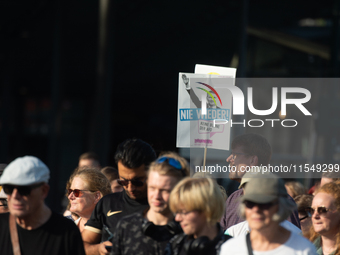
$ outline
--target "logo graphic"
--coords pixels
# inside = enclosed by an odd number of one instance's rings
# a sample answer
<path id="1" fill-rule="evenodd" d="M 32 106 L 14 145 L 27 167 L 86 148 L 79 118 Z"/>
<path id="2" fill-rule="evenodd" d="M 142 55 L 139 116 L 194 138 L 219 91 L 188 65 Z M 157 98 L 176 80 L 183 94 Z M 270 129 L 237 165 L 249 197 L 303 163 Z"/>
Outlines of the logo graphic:
<path id="1" fill-rule="evenodd" d="M 121 213 L 123 211 L 117 211 L 111 212 L 111 209 L 107 214 L 108 217 L 118 213 Z"/>
<path id="2" fill-rule="evenodd" d="M 202 90 L 207 93 L 207 98 L 209 95 L 211 99 L 208 99 L 209 103 L 208 104 L 208 108 L 213 108 L 211 107 L 212 103 L 210 102 L 214 102 L 216 108 L 217 106 L 218 108 L 214 95 L 213 96 L 212 91 L 218 98 L 221 105 L 222 106 L 223 106 L 222 103 L 220 96 L 216 90 L 211 86 L 207 84 L 201 82 L 197 82 L 197 83 L 205 86 L 211 90 L 209 91 L 206 89 L 200 87 L 196 87 L 201 90 Z M 203 94 L 201 97 L 201 104 L 202 114 L 205 115 L 207 114 L 207 109 L 206 111 L 207 105 L 207 99 Z"/>

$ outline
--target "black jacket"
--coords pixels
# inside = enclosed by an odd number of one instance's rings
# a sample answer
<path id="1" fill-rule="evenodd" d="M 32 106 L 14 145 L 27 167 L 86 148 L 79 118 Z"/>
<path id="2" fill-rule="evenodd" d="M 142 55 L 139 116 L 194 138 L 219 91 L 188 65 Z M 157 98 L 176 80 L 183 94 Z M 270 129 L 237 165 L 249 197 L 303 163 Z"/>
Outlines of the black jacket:
<path id="1" fill-rule="evenodd" d="M 183 233 L 177 235 L 173 237 L 167 245 L 165 250 L 164 255 L 207 255 L 205 254 L 214 255 L 218 255 L 220 250 L 221 245 L 226 241 L 232 237 L 228 235 L 225 235 L 219 223 L 217 224 L 218 230 L 218 235 L 212 240 L 210 240 L 206 237 L 200 237 L 194 240 L 193 236 L 188 236 Z"/>

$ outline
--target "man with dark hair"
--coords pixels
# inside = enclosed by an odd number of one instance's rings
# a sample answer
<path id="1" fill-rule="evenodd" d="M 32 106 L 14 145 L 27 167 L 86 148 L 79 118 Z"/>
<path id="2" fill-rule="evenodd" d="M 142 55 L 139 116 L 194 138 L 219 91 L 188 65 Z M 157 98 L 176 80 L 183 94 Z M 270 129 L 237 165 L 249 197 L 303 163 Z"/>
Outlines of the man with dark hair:
<path id="1" fill-rule="evenodd" d="M 80 254 L 85 255 L 83 244 L 79 230 L 73 222 L 58 214 L 51 211 L 51 209 L 43 202 L 48 195 L 49 189 L 48 181 L 50 176 L 49 168 L 39 159 L 32 156 L 27 156 L 18 158 L 9 164 L 5 169 L 0 179 L 0 182 L 7 197 L 9 213 L 0 214 L 0 232 L 1 254 L 19 254 L 42 254 L 56 255 L 63 254 L 68 255 Z"/>
<path id="2" fill-rule="evenodd" d="M 91 168 L 95 168 L 100 169 L 101 167 L 99 162 L 99 158 L 97 154 L 93 152 L 85 152 L 87 153 L 83 153 L 79 158 L 78 168 L 82 168 L 86 167 Z"/>
<path id="3" fill-rule="evenodd" d="M 123 217 L 136 212 L 141 212 L 148 207 L 147 196 L 146 171 L 150 163 L 156 159 L 156 154 L 150 145 L 143 141 L 138 139 L 129 139 L 119 145 L 115 154 L 115 158 L 118 168 L 119 178 L 118 182 L 125 189 L 121 192 L 108 195 L 104 197 L 97 203 L 96 207 L 91 216 L 90 220 L 86 223 L 84 231 L 82 233 L 85 249 L 87 254 L 109 254 L 108 247 L 112 246 L 112 234 L 115 230 L 118 221 Z"/>
<path id="4" fill-rule="evenodd" d="M 271 147 L 267 140 L 263 136 L 251 133 L 248 134 L 240 135 L 233 140 L 231 145 L 232 153 L 227 159 L 227 161 L 233 169 L 230 173 L 229 176 L 230 179 L 240 182 L 242 178 L 245 173 L 245 167 L 250 166 L 267 166 L 271 158 L 272 152 Z"/>
<path id="5" fill-rule="evenodd" d="M 250 133 L 248 134 L 240 135 L 233 140 L 231 146 L 232 152 L 226 161 L 229 162 L 231 170 L 229 174 L 229 178 L 240 183 L 243 176 L 246 172 L 246 167 L 264 166 L 268 166 L 272 153 L 271 147 L 267 140 L 263 136 L 256 134 Z M 234 225 L 243 221 L 244 221 L 238 214 L 239 197 L 243 195 L 243 188 L 239 187 L 240 189 L 232 193 L 228 198 L 226 202 L 226 211 L 220 222 L 222 227 L 225 230 Z M 297 211 L 295 210 L 288 220 L 298 227 L 300 228 Z"/>

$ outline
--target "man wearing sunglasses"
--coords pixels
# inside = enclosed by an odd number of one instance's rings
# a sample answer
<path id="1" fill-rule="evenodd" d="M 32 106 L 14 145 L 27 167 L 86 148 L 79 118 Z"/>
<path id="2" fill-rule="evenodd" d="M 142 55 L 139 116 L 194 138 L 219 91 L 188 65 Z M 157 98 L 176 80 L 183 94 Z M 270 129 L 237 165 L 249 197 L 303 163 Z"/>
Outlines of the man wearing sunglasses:
<path id="1" fill-rule="evenodd" d="M 232 152 L 226 161 L 229 162 L 231 171 L 229 174 L 229 178 L 240 183 L 242 178 L 246 173 L 246 167 L 266 166 L 269 164 L 272 153 L 271 147 L 267 140 L 263 136 L 251 133 L 248 134 L 240 135 L 233 140 L 231 146 Z M 239 197 L 243 196 L 243 189 L 240 184 L 239 189 L 231 194 L 226 201 L 226 211 L 220 222 L 221 226 L 225 230 L 234 225 L 244 221 L 238 214 Z M 290 221 L 299 228 L 301 229 L 297 211 L 296 209 L 288 220 Z"/>
<path id="2" fill-rule="evenodd" d="M 225 232 L 227 234 L 231 236 L 235 237 L 249 233 L 250 231 L 249 225 L 247 221 L 244 221 L 239 223 L 228 228 Z M 240 185 L 243 189 L 245 195 L 245 188 L 247 184 L 251 179 L 255 178 L 259 178 L 263 177 L 263 173 L 260 172 L 260 168 L 258 168 L 259 172 L 247 172 L 243 177 Z M 283 227 L 289 230 L 290 231 L 300 235 L 302 234 L 301 229 L 295 226 L 295 225 L 290 222 L 286 220 L 284 220 L 279 224 Z M 273 204 L 271 201 L 270 203 L 258 204 L 259 208 L 265 210 L 271 207 Z M 265 173 L 267 179 L 268 181 L 272 180 L 268 178 L 276 178 L 278 177 L 274 174 L 270 173 Z M 255 203 L 249 201 L 245 201 L 245 206 L 251 208 L 255 206 Z M 289 200 L 288 197 L 287 200 Z"/>
<path id="3" fill-rule="evenodd" d="M 3 174 L 0 179 L 0 184 L 7 196 L 7 200 L 9 213 L 0 214 L 0 226 L 1 254 L 13 254 L 16 249 L 20 249 L 22 254 L 47 254 L 51 255 L 58 254 L 85 254 L 80 233 L 75 224 L 62 216 L 53 212 L 45 205 L 44 201 L 48 194 L 49 190 L 48 182 L 50 175 L 49 170 L 45 164 L 37 158 L 32 156 L 26 156 L 17 159 L 10 163 L 5 169 Z"/>
<path id="4" fill-rule="evenodd" d="M 119 176 L 118 183 L 125 189 L 121 192 L 115 193 L 103 197 L 97 204 L 91 216 L 90 220 L 86 223 L 84 231 L 82 233 L 85 249 L 87 254 L 108 254 L 113 242 L 112 237 L 118 222 L 122 217 L 145 210 L 148 206 L 147 198 L 146 171 L 150 163 L 156 159 L 156 155 L 152 147 L 147 143 L 139 139 L 129 139 L 120 144 L 117 149 L 115 156 L 115 160 L 117 164 Z"/>

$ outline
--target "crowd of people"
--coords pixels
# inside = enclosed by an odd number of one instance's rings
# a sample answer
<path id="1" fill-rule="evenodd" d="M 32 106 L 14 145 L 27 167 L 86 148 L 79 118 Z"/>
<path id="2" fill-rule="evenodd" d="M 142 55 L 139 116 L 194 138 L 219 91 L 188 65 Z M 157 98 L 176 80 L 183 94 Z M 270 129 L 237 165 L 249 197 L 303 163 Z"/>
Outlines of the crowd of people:
<path id="1" fill-rule="evenodd" d="M 18 157 L 8 165 L 0 165 L 0 254 L 154 254 L 165 255 L 199 254 L 281 255 L 286 254 L 306 255 L 315 254 L 340 255 L 340 180 L 332 174 L 326 173 L 316 187 L 308 190 L 299 182 L 286 182 L 276 174 L 263 172 L 261 167 L 269 164 L 272 153 L 271 147 L 264 137 L 256 134 L 247 134 L 236 137 L 232 142 L 231 147 L 232 152 L 226 161 L 237 170 L 229 174 L 229 178 L 240 183 L 239 188 L 227 198 L 225 191 L 214 179 L 199 175 L 191 176 L 188 161 L 174 152 L 168 152 L 157 156 L 153 148 L 147 143 L 139 139 L 129 139 L 118 145 L 115 155 L 116 168 L 112 167 L 102 168 L 95 153 L 86 153 L 80 156 L 78 167 L 74 170 L 66 184 L 65 208 L 64 215 L 52 211 L 45 203 L 49 190 L 50 173 L 48 167 L 39 159 L 33 156 Z M 245 167 L 252 167 L 253 171 L 246 173 L 240 170 Z"/>

